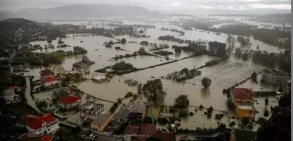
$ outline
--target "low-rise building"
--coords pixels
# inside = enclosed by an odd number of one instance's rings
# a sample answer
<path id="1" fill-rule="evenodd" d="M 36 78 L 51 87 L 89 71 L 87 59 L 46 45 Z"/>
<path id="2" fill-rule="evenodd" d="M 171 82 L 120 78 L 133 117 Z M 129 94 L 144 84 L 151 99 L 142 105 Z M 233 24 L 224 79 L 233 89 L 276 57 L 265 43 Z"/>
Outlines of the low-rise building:
<path id="1" fill-rule="evenodd" d="M 3 96 L 4 100 L 5 98 L 6 103 L 15 103 L 20 101 L 21 100 L 19 95 L 15 93 L 15 90 L 13 89 L 6 89 L 5 91 L 4 89 Z"/>
<path id="2" fill-rule="evenodd" d="M 234 105 L 236 114 L 238 118 L 248 117 L 254 119 L 255 117 L 256 111 L 254 107 L 253 106 L 255 97 L 255 93 L 250 89 L 244 88 L 232 88 L 230 91 L 230 93 L 231 99 Z"/>
<path id="3" fill-rule="evenodd" d="M 43 86 L 44 85 L 46 87 L 50 87 L 59 86 L 60 84 L 60 83 L 55 76 L 49 75 L 51 76 L 45 76 L 41 78 L 41 82 Z"/>
<path id="4" fill-rule="evenodd" d="M 27 117 L 26 124 L 26 128 L 28 132 L 28 133 L 39 134 L 52 134 L 54 133 L 60 128 L 58 119 L 54 118 L 51 114 L 45 114 L 45 115 L 38 117 L 40 116 L 32 115 L 28 115 Z"/>
<path id="5" fill-rule="evenodd" d="M 127 122 L 127 121 L 129 114 L 129 110 L 122 108 L 114 115 L 113 119 L 117 120 L 115 121 L 123 122 Z"/>
<path id="6" fill-rule="evenodd" d="M 79 105 L 80 103 L 81 98 L 77 96 L 73 95 L 69 95 L 65 96 L 61 98 L 60 98 L 58 103 L 61 108 L 68 109 Z"/>
<path id="7" fill-rule="evenodd" d="M 91 129 L 96 130 L 100 132 L 102 132 L 104 129 L 112 119 L 112 116 L 111 115 L 103 114 L 99 114 L 101 115 L 97 116 L 97 118 L 91 122 Z"/>
<path id="8" fill-rule="evenodd" d="M 132 105 L 129 107 L 129 112 L 130 112 L 128 116 L 128 120 L 132 121 L 133 120 L 142 120 L 144 117 L 146 112 L 145 107 L 145 105 L 144 104 L 136 103 Z"/>
<path id="9" fill-rule="evenodd" d="M 288 82 L 290 80 L 290 76 L 286 73 L 282 71 L 273 69 L 272 70 L 270 69 L 264 69 L 262 72 L 262 81 L 267 84 L 277 85 L 281 86 L 285 86 Z"/>
<path id="10" fill-rule="evenodd" d="M 104 112 L 104 105 L 102 104 L 97 103 L 93 102 L 88 102 L 86 103 L 81 106 L 81 110 L 80 111 L 81 117 L 86 117 L 90 119 L 95 119 L 101 114 Z"/>
<path id="11" fill-rule="evenodd" d="M 54 72 L 48 69 L 47 69 L 40 71 L 40 73 L 41 77 L 48 76 L 54 76 Z"/>

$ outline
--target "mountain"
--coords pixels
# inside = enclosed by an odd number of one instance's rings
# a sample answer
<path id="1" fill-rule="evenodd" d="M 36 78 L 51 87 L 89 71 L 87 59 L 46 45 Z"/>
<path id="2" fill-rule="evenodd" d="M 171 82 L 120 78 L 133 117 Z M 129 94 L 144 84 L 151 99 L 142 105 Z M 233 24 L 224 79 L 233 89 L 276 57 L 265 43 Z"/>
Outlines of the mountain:
<path id="1" fill-rule="evenodd" d="M 14 17 L 14 13 L 7 11 L 0 11 L 0 21 L 5 20 L 5 19 Z"/>
<path id="2" fill-rule="evenodd" d="M 46 9 L 35 8 L 33 9 L 26 9 L 19 12 L 15 13 L 19 18 L 24 18 L 34 20 L 62 20 L 67 19 L 65 20 L 84 19 L 92 18 L 105 17 L 126 17 L 147 16 L 159 16 L 163 14 L 156 12 L 154 12 L 150 11 L 145 8 L 136 6 L 118 5 L 109 5 L 99 4 L 97 5 L 73 5 L 58 7 Z"/>
<path id="3" fill-rule="evenodd" d="M 267 23 L 277 23 L 281 24 L 286 23 L 291 23 L 291 16 L 293 15 L 289 14 L 272 14 L 274 15 L 269 15 L 259 16 L 255 18 L 249 20 L 251 20 Z"/>

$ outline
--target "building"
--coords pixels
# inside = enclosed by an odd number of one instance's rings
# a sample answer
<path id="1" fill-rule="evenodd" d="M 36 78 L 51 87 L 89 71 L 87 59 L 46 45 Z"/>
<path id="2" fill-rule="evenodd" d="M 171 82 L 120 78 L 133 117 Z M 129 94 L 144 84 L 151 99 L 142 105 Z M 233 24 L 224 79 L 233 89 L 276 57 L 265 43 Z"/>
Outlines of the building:
<path id="1" fill-rule="evenodd" d="M 282 71 L 273 69 L 273 70 L 268 69 L 264 69 L 262 72 L 262 81 L 267 84 L 277 85 L 281 86 L 285 86 L 288 82 L 290 80 L 290 76 L 286 73 Z"/>
<path id="2" fill-rule="evenodd" d="M 51 76 L 43 76 L 41 79 L 42 86 L 43 85 L 46 87 L 50 87 L 59 86 L 60 84 L 60 83 L 55 76 L 49 75 Z"/>
<path id="3" fill-rule="evenodd" d="M 6 103 L 15 103 L 21 101 L 20 96 L 17 94 L 16 94 L 14 89 L 6 89 L 5 91 L 4 89 L 3 96 L 4 100 L 5 98 Z"/>
<path id="4" fill-rule="evenodd" d="M 54 72 L 48 69 L 47 69 L 40 71 L 40 74 L 42 77 L 47 76 L 54 76 Z"/>
<path id="5" fill-rule="evenodd" d="M 61 108 L 67 109 L 71 108 L 75 106 L 78 106 L 80 103 L 81 98 L 73 95 L 68 95 L 66 96 L 65 96 L 61 98 L 60 98 L 58 103 Z"/>
<path id="6" fill-rule="evenodd" d="M 247 117 L 254 119 L 255 117 L 256 111 L 254 107 L 253 106 L 255 97 L 255 93 L 250 89 L 244 88 L 232 88 L 230 91 L 230 96 L 235 108 L 236 115 L 240 118 Z"/>
<path id="7" fill-rule="evenodd" d="M 129 125 L 127 129 L 127 134 L 132 135 L 150 135 L 148 136 L 156 134 L 157 130 L 156 129 L 156 124 L 143 124 L 139 125 Z"/>
<path id="8" fill-rule="evenodd" d="M 28 133 L 39 134 L 52 134 L 54 133 L 60 128 L 58 119 L 54 118 L 51 114 L 46 114 L 42 116 L 41 117 L 33 115 L 28 115 L 27 117 L 26 124 L 26 128 L 28 132 Z"/>
<path id="9" fill-rule="evenodd" d="M 135 120 L 142 120 L 144 117 L 146 112 L 145 107 L 145 105 L 144 104 L 136 103 L 132 105 L 131 105 L 129 109 L 129 113 L 130 112 L 128 116 L 128 120 L 132 121 Z"/>
<path id="10" fill-rule="evenodd" d="M 68 94 L 70 91 L 68 87 L 59 87 L 61 88 L 57 88 L 53 89 L 53 94 L 59 95 L 62 94 Z"/>
<path id="11" fill-rule="evenodd" d="M 51 135 L 40 135 L 29 133 L 25 133 L 27 134 L 24 134 L 18 138 L 19 140 L 20 141 L 58 141 L 58 138 Z"/>
<path id="12" fill-rule="evenodd" d="M 129 114 L 129 110 L 122 108 L 114 115 L 113 119 L 117 120 L 115 121 L 123 122 L 127 122 L 127 121 Z"/>
<path id="13" fill-rule="evenodd" d="M 91 65 L 95 63 L 94 61 L 90 61 L 88 57 L 87 56 L 83 56 L 82 60 L 73 64 L 73 67 L 77 67 L 78 68 L 83 67 L 89 65 Z"/>
<path id="14" fill-rule="evenodd" d="M 81 110 L 80 111 L 81 117 L 86 117 L 90 119 L 96 119 L 98 116 L 99 115 L 103 113 L 104 111 L 104 105 L 102 104 L 92 102 L 88 102 L 86 103 L 81 106 Z"/>
<path id="15" fill-rule="evenodd" d="M 91 122 L 91 129 L 98 130 L 96 131 L 102 132 L 104 129 L 112 119 L 112 116 L 111 115 L 103 114 L 99 114 L 101 115 L 97 116 L 97 118 Z"/>

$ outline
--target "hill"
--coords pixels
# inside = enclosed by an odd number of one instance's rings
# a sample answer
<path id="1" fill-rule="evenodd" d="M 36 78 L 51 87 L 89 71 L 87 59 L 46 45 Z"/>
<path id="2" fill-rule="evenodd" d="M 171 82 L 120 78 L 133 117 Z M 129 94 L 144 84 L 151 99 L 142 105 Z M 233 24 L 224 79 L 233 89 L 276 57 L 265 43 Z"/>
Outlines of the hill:
<path id="1" fill-rule="evenodd" d="M 291 16 L 293 15 L 289 14 L 275 14 L 271 15 L 268 15 L 260 16 L 250 19 L 251 20 L 260 22 L 269 23 L 276 23 L 280 24 L 287 23 L 291 23 Z"/>
<path id="2" fill-rule="evenodd" d="M 66 20 L 83 19 L 93 18 L 104 17 L 126 17 L 147 16 L 158 16 L 163 15 L 157 12 L 154 12 L 150 11 L 145 8 L 136 6 L 118 5 L 106 5 L 101 4 L 97 5 L 73 5 L 58 7 L 46 9 L 26 9 L 19 12 L 15 13 L 17 17 L 22 18 L 24 18 L 34 20 L 61 20 L 68 19 Z"/>

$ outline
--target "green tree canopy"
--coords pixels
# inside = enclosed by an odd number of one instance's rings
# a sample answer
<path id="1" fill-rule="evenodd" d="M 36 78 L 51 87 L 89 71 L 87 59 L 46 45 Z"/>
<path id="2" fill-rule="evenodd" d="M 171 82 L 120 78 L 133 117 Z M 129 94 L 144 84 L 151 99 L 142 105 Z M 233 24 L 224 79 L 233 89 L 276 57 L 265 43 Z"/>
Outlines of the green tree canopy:
<path id="1" fill-rule="evenodd" d="M 174 107 L 179 108 L 187 108 L 189 105 L 189 100 L 187 95 L 179 95 L 175 100 L 175 102 Z"/>
<path id="2" fill-rule="evenodd" d="M 166 93 L 163 89 L 163 87 L 162 83 L 160 79 L 155 79 L 153 80 L 148 80 L 146 84 L 143 85 L 142 91 L 144 95 L 148 100 L 152 102 L 156 105 L 158 105 L 163 102 L 166 95 Z"/>
<path id="3" fill-rule="evenodd" d="M 209 78 L 205 77 L 201 80 L 202 86 L 204 86 L 204 88 L 206 88 L 210 86 L 212 82 Z"/>

